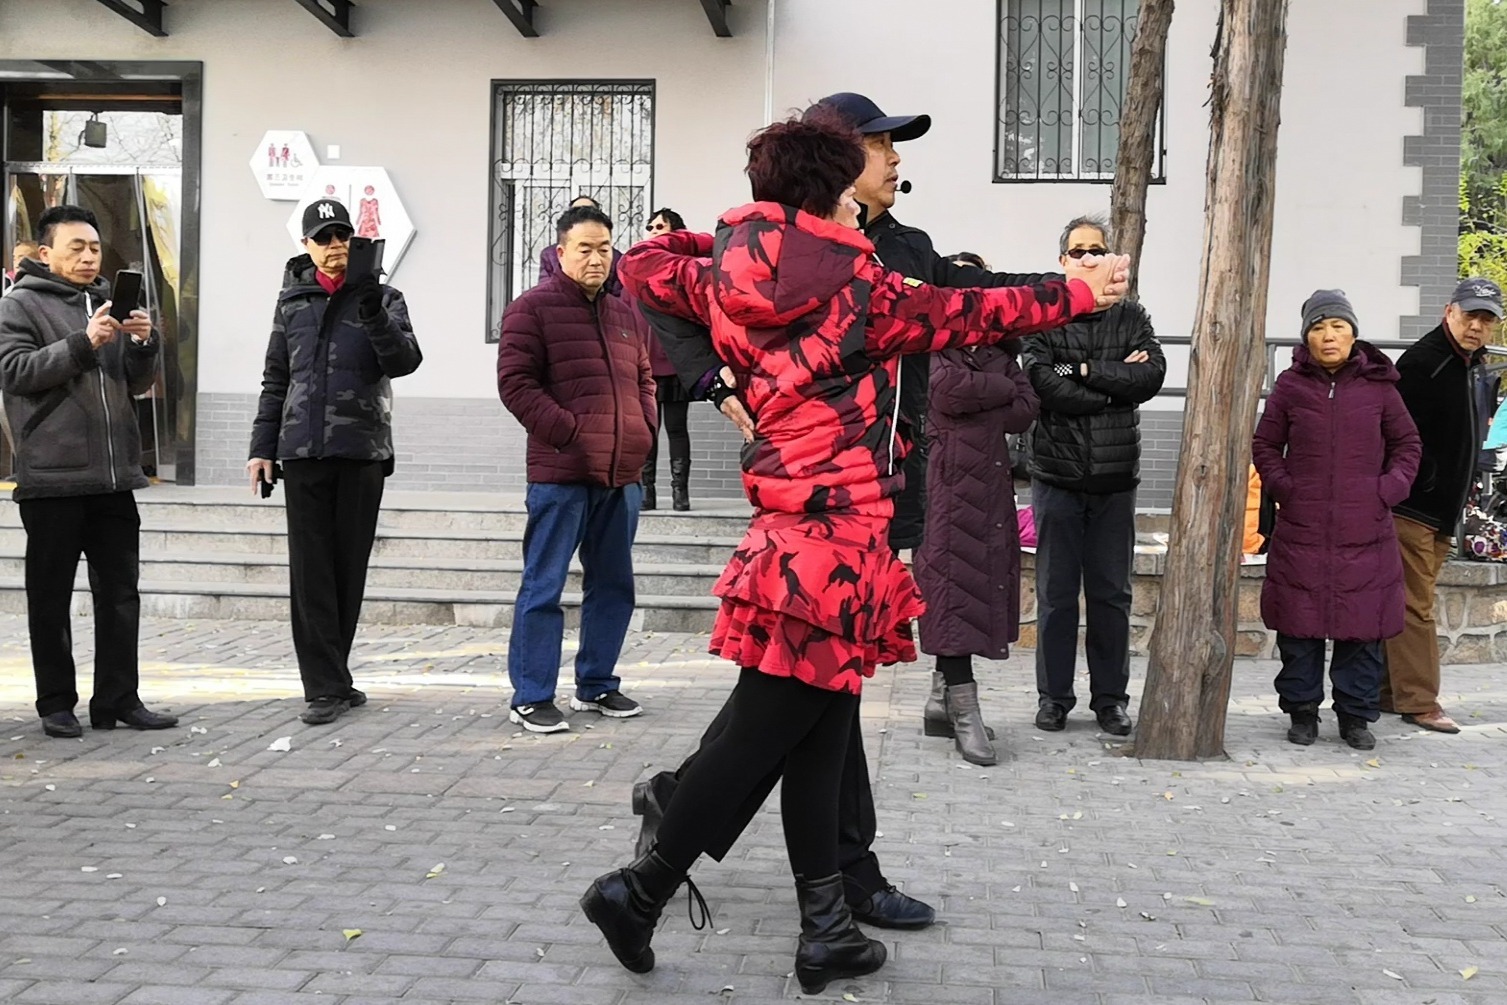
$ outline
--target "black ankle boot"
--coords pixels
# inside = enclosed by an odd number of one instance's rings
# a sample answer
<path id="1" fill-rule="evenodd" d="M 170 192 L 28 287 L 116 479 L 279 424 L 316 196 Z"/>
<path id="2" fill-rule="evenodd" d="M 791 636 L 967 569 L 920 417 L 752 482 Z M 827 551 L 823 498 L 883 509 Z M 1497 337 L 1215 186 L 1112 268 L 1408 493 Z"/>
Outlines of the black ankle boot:
<path id="1" fill-rule="evenodd" d="M 658 827 L 677 785 L 674 773 L 665 771 L 638 782 L 633 786 L 631 806 L 633 814 L 642 818 L 635 850 L 637 856 L 641 858 L 647 855 L 653 848 Z"/>
<path id="2" fill-rule="evenodd" d="M 677 873 L 653 850 L 626 867 L 606 874 L 596 879 L 579 902 L 585 914 L 603 933 L 613 954 L 624 967 L 635 973 L 647 973 L 653 969 L 655 960 L 650 942 L 663 908 L 686 878 L 685 873 Z"/>
<path id="3" fill-rule="evenodd" d="M 641 511 L 651 511 L 656 509 L 657 505 L 655 481 L 653 475 L 647 475 L 643 478 L 642 485 L 643 493 L 641 507 Z"/>
<path id="4" fill-rule="evenodd" d="M 845 898 L 842 878 L 839 873 L 817 880 L 795 879 L 802 929 L 796 955 L 795 974 L 805 994 L 820 994 L 831 981 L 864 976 L 878 970 L 888 958 L 884 943 L 869 938 L 855 925 Z"/>
<path id="5" fill-rule="evenodd" d="M 691 460 L 687 458 L 672 458 L 670 463 L 672 480 L 672 506 L 675 511 L 688 511 L 690 507 L 688 488 L 688 483 Z"/>
<path id="6" fill-rule="evenodd" d="M 1369 722 L 1362 718 L 1338 712 L 1339 733 L 1342 739 L 1351 747 L 1358 750 L 1371 750 L 1375 748 L 1376 742 L 1375 736 L 1368 729 Z"/>
<path id="7" fill-rule="evenodd" d="M 1317 705 L 1296 706 L 1290 710 L 1291 725 L 1287 733 L 1287 739 L 1294 744 L 1303 745 L 1312 745 L 1317 738 L 1320 719 Z"/>

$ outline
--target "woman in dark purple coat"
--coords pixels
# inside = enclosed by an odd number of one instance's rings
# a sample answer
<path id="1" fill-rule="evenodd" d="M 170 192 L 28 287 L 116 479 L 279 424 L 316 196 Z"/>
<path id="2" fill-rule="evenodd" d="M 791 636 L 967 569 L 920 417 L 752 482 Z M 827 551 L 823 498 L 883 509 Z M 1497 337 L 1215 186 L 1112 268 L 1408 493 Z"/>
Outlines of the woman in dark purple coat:
<path id="1" fill-rule="evenodd" d="M 1367 750 L 1376 746 L 1367 724 L 1378 720 L 1384 639 L 1402 633 L 1404 596 L 1401 561 L 1390 509 L 1408 496 L 1422 454 L 1418 434 L 1396 388 L 1398 373 L 1384 353 L 1356 338 L 1357 324 L 1353 308 L 1340 290 L 1320 290 L 1303 305 L 1305 345 L 1295 348 L 1293 366 L 1278 376 L 1252 440 L 1254 464 L 1280 509 L 1270 543 L 1261 603 L 1263 622 L 1276 631 L 1282 667 L 1274 682 L 1282 709 L 1292 717 L 1287 739 L 1296 744 L 1311 745 L 1317 737 L 1326 639 L 1335 640 L 1330 672 L 1341 737 L 1353 748 Z"/>
<path id="2" fill-rule="evenodd" d="M 928 608 L 920 619 L 920 649 L 934 656 L 944 684 L 945 721 L 936 722 L 929 703 L 925 727 L 927 735 L 953 735 L 958 752 L 972 764 L 993 765 L 998 757 L 980 712 L 971 658 L 1005 659 L 1020 633 L 1020 552 L 1008 434 L 1023 432 L 1039 413 L 1039 398 L 1017 363 L 1013 343 L 943 351 L 932 358 L 927 432 L 931 441 L 927 478 L 927 506 L 923 543 L 915 554 L 914 575 Z"/>

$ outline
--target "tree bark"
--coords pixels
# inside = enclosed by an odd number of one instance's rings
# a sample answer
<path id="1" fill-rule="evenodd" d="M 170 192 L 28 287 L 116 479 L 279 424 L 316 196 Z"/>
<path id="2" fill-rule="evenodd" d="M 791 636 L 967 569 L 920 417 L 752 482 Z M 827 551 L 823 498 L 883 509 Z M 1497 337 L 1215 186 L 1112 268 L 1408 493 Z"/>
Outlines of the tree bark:
<path id="1" fill-rule="evenodd" d="M 1157 144 L 1156 129 L 1164 93 L 1165 56 L 1168 34 L 1174 10 L 1174 0 L 1140 0 L 1137 28 L 1132 45 L 1126 94 L 1120 115 L 1118 151 L 1111 200 L 1111 225 L 1117 252 L 1132 255 L 1128 297 L 1134 300 L 1138 294 L 1138 268 L 1145 236 L 1146 220 L 1145 209 Z"/>
<path id="2" fill-rule="evenodd" d="M 1222 0 L 1211 88 L 1211 130 L 1200 290 L 1193 332 L 1188 394 L 1166 565 L 1134 753 L 1141 758 L 1190 759 L 1221 756 L 1234 653 L 1240 545 L 1253 420 L 1265 369 L 1264 333 L 1272 235 L 1276 159 L 1288 0 Z"/>

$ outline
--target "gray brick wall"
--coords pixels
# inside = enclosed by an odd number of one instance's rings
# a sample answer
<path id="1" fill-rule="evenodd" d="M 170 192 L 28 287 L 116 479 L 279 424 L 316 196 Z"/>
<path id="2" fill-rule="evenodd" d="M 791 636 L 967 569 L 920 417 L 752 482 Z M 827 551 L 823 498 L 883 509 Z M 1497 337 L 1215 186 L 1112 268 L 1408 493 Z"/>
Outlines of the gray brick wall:
<path id="1" fill-rule="evenodd" d="M 397 398 L 394 417 L 398 456 L 391 488 L 443 491 L 520 491 L 525 485 L 524 462 L 525 440 L 521 427 L 496 402 L 489 399 Z M 198 485 L 242 484 L 250 424 L 255 411 L 256 394 L 202 394 L 198 397 Z M 692 498 L 741 498 L 740 441 L 729 423 L 707 403 L 691 404 Z M 1142 483 L 1138 499 L 1141 507 L 1168 508 L 1171 504 L 1182 426 L 1181 412 L 1143 411 L 1141 416 L 1143 440 Z M 661 444 L 659 479 L 668 482 L 668 452 Z"/>
<path id="2" fill-rule="evenodd" d="M 1421 227 L 1421 254 L 1402 259 L 1401 284 L 1420 288 L 1420 315 L 1400 317 L 1400 338 L 1409 339 L 1421 336 L 1438 324 L 1439 316 L 1457 277 L 1458 205 L 1465 0 L 1429 0 L 1427 14 L 1408 17 L 1407 44 L 1425 48 L 1425 73 L 1405 78 L 1405 105 L 1424 110 L 1424 134 L 1404 138 L 1404 164 L 1422 168 L 1421 194 L 1404 199 L 1403 224 Z"/>
<path id="3" fill-rule="evenodd" d="M 521 490 L 525 483 L 525 437 L 519 424 L 493 399 L 399 398 L 395 401 L 394 420 L 398 456 L 391 488 L 455 491 Z M 257 398 L 255 394 L 204 394 L 198 395 L 197 482 L 203 485 L 240 484 L 243 479 L 250 426 Z M 691 405 L 692 499 L 740 496 L 738 439 L 731 426 L 706 403 Z M 662 445 L 660 458 L 661 478 L 668 482 L 668 455 Z"/>

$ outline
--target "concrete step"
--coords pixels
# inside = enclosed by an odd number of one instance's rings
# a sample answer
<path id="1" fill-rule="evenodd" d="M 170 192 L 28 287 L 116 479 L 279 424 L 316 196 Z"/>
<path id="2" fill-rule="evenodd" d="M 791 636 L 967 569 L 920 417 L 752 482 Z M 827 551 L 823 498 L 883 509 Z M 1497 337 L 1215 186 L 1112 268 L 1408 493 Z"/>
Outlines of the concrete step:
<path id="1" fill-rule="evenodd" d="M 475 591 L 515 593 L 520 585 L 524 563 L 520 560 L 492 560 L 468 558 L 376 558 L 369 564 L 368 587 L 403 587 L 461 592 Z M 203 582 L 288 586 L 288 567 L 285 555 L 144 552 L 141 559 L 141 577 L 158 583 Z M 663 563 L 635 561 L 636 591 L 646 595 L 707 596 L 725 566 L 718 564 Z M 0 578 L 21 579 L 24 575 L 24 553 L 0 549 Z M 580 563 L 573 561 L 565 590 L 582 590 Z M 81 563 L 76 583 L 82 588 L 88 579 Z"/>
<path id="2" fill-rule="evenodd" d="M 373 558 L 440 558 L 496 560 L 521 560 L 523 531 L 473 532 L 454 531 L 424 532 L 379 528 L 373 550 Z M 286 556 L 286 533 L 280 529 L 218 528 L 183 525 L 172 527 L 142 527 L 141 548 L 144 559 L 155 554 L 177 554 L 235 556 L 260 555 Z M 634 545 L 635 561 L 654 563 L 724 564 L 741 538 L 741 528 L 739 535 L 723 537 L 700 537 L 639 533 Z M 0 553 L 24 554 L 25 536 L 21 527 L 0 526 Z"/>
<path id="3" fill-rule="evenodd" d="M 368 586 L 362 610 L 362 623 L 460 625 L 475 627 L 506 627 L 512 624 L 513 592 L 475 590 L 471 591 Z M 286 585 L 224 582 L 156 582 L 145 580 L 140 585 L 143 616 L 185 619 L 240 619 L 288 621 L 289 613 Z M 713 597 L 639 595 L 632 628 L 643 631 L 709 633 L 719 602 Z M 25 612 L 24 584 L 19 577 L 0 577 L 0 611 L 16 614 Z M 568 593 L 561 596 L 568 626 L 579 626 L 580 593 Z M 90 595 L 81 591 L 74 594 L 73 609 L 76 616 L 90 615 Z"/>

